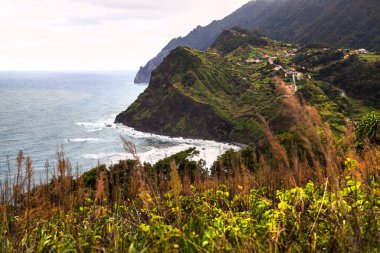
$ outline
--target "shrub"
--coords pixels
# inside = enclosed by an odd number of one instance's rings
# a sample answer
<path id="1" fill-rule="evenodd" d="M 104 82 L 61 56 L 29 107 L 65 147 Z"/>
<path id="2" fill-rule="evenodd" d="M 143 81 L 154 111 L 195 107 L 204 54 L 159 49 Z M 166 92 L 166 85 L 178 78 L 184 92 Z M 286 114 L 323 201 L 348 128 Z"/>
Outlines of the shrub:
<path id="1" fill-rule="evenodd" d="M 356 134 L 357 142 L 360 146 L 362 145 L 364 140 L 367 139 L 372 143 L 378 141 L 378 140 L 377 136 L 380 129 L 380 113 L 375 111 L 371 111 L 363 115 L 357 123 L 356 128 Z"/>

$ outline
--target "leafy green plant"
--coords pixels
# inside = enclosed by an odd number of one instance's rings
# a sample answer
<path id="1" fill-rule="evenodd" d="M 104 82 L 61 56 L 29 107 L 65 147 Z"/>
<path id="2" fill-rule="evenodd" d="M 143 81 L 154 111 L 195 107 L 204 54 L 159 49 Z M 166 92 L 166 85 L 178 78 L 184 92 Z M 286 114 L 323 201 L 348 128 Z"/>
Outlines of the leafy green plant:
<path id="1" fill-rule="evenodd" d="M 380 113 L 375 111 L 370 111 L 362 116 L 356 125 L 356 136 L 358 144 L 358 145 L 362 145 L 364 140 L 368 138 L 369 141 L 373 142 L 377 140 L 377 136 L 380 130 Z"/>

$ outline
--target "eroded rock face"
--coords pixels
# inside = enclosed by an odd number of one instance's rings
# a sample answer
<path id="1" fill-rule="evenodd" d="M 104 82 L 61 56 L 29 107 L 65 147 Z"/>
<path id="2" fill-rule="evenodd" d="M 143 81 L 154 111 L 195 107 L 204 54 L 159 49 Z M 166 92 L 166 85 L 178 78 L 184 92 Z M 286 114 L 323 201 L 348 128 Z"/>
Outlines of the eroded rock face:
<path id="1" fill-rule="evenodd" d="M 211 106 L 198 103 L 170 88 L 153 96 L 159 95 L 162 98 L 157 101 L 152 101 L 150 93 L 141 98 L 145 100 L 141 103 L 136 104 L 117 116 L 116 122 L 122 123 L 141 131 L 170 136 L 175 137 L 206 139 L 221 141 L 228 141 L 229 137 L 229 132 L 232 130 L 233 126 L 230 122 L 218 116 L 213 110 Z"/>
<path id="2" fill-rule="evenodd" d="M 235 103 L 250 85 L 230 69 L 232 65 L 223 70 L 222 63 L 218 58 L 213 60 L 202 53 L 189 48 L 179 47 L 171 52 L 153 73 L 148 87 L 128 109 L 118 115 L 115 121 L 134 128 L 137 130 L 147 132 L 175 137 L 197 138 L 211 140 L 249 144 L 260 137 L 260 127 L 250 120 L 251 116 L 245 115 L 239 115 L 237 121 L 234 115 L 235 111 L 230 111 L 226 108 Z M 257 131 L 252 131 L 253 127 Z"/>

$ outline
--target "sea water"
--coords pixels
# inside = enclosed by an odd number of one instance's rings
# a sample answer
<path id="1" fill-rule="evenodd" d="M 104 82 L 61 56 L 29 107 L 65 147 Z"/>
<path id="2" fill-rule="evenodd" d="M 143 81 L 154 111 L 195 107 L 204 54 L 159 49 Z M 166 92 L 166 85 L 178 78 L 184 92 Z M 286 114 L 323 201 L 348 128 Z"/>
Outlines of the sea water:
<path id="1" fill-rule="evenodd" d="M 125 110 L 146 88 L 148 84 L 133 84 L 134 72 L 0 72 L 0 179 L 4 178 L 10 168 L 10 174 L 14 176 L 17 154 L 20 149 L 32 159 L 36 175 L 43 171 L 45 162 L 55 163 L 57 149 L 63 148 L 66 155 L 74 167 L 78 165 L 82 171 L 88 170 L 99 164 L 110 164 L 132 157 L 123 148 L 120 135 L 133 142 L 136 146 L 138 155 L 142 161 L 153 163 L 168 156 L 191 147 L 196 147 L 200 153 L 195 159 L 204 159 L 208 166 L 221 154 L 231 148 L 238 148 L 227 144 L 210 141 L 167 137 L 143 133 L 119 124 L 114 124 L 114 120 L 117 114 Z"/>

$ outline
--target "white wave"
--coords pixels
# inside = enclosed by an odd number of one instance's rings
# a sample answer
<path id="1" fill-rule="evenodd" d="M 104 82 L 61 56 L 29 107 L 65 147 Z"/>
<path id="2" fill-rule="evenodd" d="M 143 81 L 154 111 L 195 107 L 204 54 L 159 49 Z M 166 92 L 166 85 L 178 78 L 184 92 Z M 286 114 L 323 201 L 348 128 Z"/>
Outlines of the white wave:
<path id="1" fill-rule="evenodd" d="M 75 124 L 79 126 L 90 127 L 100 127 L 104 126 L 104 123 L 102 122 L 76 122 Z"/>
<path id="2" fill-rule="evenodd" d="M 214 141 L 198 139 L 190 139 L 179 137 L 172 137 L 148 133 L 142 132 L 121 124 L 116 124 L 112 122 L 117 115 L 112 115 L 103 121 L 93 122 L 77 122 L 77 125 L 81 125 L 86 127 L 88 131 L 99 131 L 106 127 L 116 129 L 118 133 L 124 136 L 128 139 L 128 137 L 135 139 L 150 140 L 154 143 L 161 141 L 167 142 L 167 145 L 160 147 L 159 145 L 154 147 L 145 146 L 144 149 L 149 148 L 149 150 L 144 152 L 137 152 L 141 162 L 147 162 L 154 163 L 164 158 L 187 149 L 194 147 L 199 151 L 199 155 L 192 158 L 192 159 L 197 161 L 201 159 L 205 160 L 206 164 L 206 167 L 210 167 L 217 158 L 219 156 L 230 149 L 239 150 L 241 147 L 227 143 L 223 143 Z M 91 159 L 96 159 L 103 163 L 114 163 L 120 160 L 129 159 L 133 157 L 130 154 L 122 152 L 117 152 L 113 153 L 86 154 L 81 157 Z M 137 148 L 139 150 L 138 145 Z"/>
<path id="3" fill-rule="evenodd" d="M 115 126 L 112 121 L 108 120 L 106 121 L 88 122 L 76 122 L 75 125 L 80 126 L 84 126 L 82 127 L 86 128 L 87 132 L 95 132 L 103 130 L 103 129 L 108 128 L 115 127 Z"/>
<path id="4" fill-rule="evenodd" d="M 212 146 L 203 145 L 200 143 L 196 145 L 191 145 L 183 143 L 181 144 L 177 144 L 166 148 L 154 147 L 145 152 L 138 152 L 137 155 L 141 162 L 148 162 L 153 164 L 160 160 L 187 149 L 194 147 L 199 151 L 198 155 L 191 158 L 192 160 L 197 161 L 201 159 L 205 160 L 206 164 L 206 167 L 210 167 L 217 158 L 219 156 L 228 150 L 232 148 L 236 150 L 239 148 L 228 145 L 210 145 Z M 81 157 L 88 159 L 94 159 L 98 160 L 102 163 L 117 163 L 119 160 L 132 159 L 132 155 L 126 152 L 116 152 L 112 153 L 85 154 Z"/>
<path id="5" fill-rule="evenodd" d="M 68 142 L 89 142 L 96 143 L 103 142 L 103 140 L 96 138 L 75 138 L 71 139 L 68 139 Z"/>
<path id="6" fill-rule="evenodd" d="M 92 132 L 97 132 L 102 130 L 105 128 L 96 128 L 92 129 L 88 129 L 87 132 L 91 133 Z"/>
<path id="7" fill-rule="evenodd" d="M 148 139 L 156 139 L 173 142 L 182 143 L 183 145 L 183 143 L 191 145 L 201 144 L 215 146 L 228 146 L 231 148 L 239 148 L 235 145 L 233 145 L 228 143 L 218 142 L 210 140 L 198 139 L 194 139 L 179 137 L 173 137 L 161 135 L 154 134 L 138 131 L 133 128 L 120 124 L 114 124 L 114 126 L 127 135 L 135 138 Z"/>
<path id="8" fill-rule="evenodd" d="M 107 153 L 89 154 L 84 154 L 80 157 L 87 159 L 96 159 L 101 161 L 99 162 L 116 162 L 120 160 L 123 160 L 132 158 L 131 156 L 126 153 L 122 152 L 116 152 L 112 153 Z M 103 161 L 104 160 L 106 161 Z"/>

